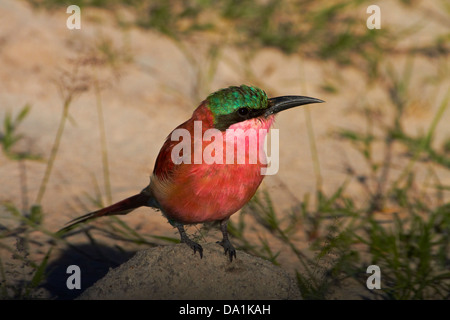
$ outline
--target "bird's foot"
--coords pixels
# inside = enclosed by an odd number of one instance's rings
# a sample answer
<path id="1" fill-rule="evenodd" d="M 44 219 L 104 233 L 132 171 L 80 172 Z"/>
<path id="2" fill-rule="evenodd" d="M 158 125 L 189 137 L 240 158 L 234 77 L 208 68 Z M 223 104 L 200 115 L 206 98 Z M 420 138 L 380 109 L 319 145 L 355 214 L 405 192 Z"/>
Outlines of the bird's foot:
<path id="1" fill-rule="evenodd" d="M 178 228 L 181 238 L 181 243 L 184 243 L 188 245 L 194 251 L 194 255 L 198 250 L 201 259 L 203 256 L 203 250 L 202 246 L 190 239 L 187 235 L 185 231 L 184 226 L 180 223 L 174 223 L 174 225 Z"/>
<path id="2" fill-rule="evenodd" d="M 194 254 L 198 251 L 200 255 L 200 258 L 204 257 L 203 256 L 203 249 L 201 245 L 186 237 L 187 238 L 182 239 L 181 242 L 187 244 L 192 250 L 193 248 Z"/>
<path id="3" fill-rule="evenodd" d="M 235 259 L 236 257 L 236 251 L 234 247 L 228 239 L 224 239 L 221 241 L 217 241 L 217 243 L 221 245 L 224 249 L 224 254 L 229 256 L 230 262 L 232 262 L 234 256 Z"/>

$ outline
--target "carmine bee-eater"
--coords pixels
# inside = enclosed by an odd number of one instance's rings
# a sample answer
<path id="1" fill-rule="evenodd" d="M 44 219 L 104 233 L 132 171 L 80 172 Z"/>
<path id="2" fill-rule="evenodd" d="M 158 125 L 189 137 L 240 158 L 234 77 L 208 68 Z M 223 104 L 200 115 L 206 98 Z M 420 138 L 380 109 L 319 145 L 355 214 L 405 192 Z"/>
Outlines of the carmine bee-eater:
<path id="1" fill-rule="evenodd" d="M 203 250 L 201 245 L 191 240 L 185 232 L 184 225 L 215 221 L 219 221 L 223 239 L 218 243 L 223 247 L 231 262 L 236 255 L 236 250 L 228 239 L 227 224 L 229 217 L 240 209 L 252 198 L 264 177 L 262 173 L 267 164 L 266 157 L 262 147 L 268 130 L 272 126 L 276 114 L 283 110 L 307 104 L 324 102 L 319 99 L 303 96 L 282 96 L 269 99 L 264 91 L 255 87 L 243 85 L 223 89 L 209 95 L 194 111 L 191 118 L 176 128 L 167 138 L 158 155 L 150 182 L 140 193 L 105 208 L 86 214 L 71 221 L 63 230 L 72 229 L 74 225 L 99 217 L 113 215 L 124 215 L 141 206 L 147 206 L 160 210 L 170 223 L 178 229 L 182 242 L 203 256 Z M 252 128 L 255 133 L 257 151 L 263 153 L 256 160 L 251 158 L 251 145 L 248 133 Z M 188 141 L 180 141 L 180 135 L 174 135 L 175 132 L 189 133 Z M 240 154 L 236 152 L 240 147 L 244 147 L 245 152 Z M 248 134 L 248 139 L 239 139 L 239 135 Z M 207 161 L 201 157 L 214 157 L 214 161 Z M 236 138 L 237 144 L 229 144 L 230 140 Z M 179 148 L 181 143 L 190 148 Z M 200 134 L 194 131 L 201 130 Z"/>

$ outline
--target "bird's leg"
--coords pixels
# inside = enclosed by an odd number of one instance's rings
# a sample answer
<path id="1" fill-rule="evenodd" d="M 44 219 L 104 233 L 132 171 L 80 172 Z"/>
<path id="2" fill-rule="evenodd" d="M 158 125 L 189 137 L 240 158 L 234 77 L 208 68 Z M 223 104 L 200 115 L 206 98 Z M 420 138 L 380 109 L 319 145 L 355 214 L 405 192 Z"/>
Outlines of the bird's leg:
<path id="1" fill-rule="evenodd" d="M 227 226 L 228 218 L 225 219 L 220 221 L 220 228 L 222 232 L 223 236 L 223 237 L 222 241 L 218 242 L 224 249 L 225 251 L 225 255 L 228 253 L 230 261 L 231 263 L 234 255 L 234 258 L 236 258 L 236 251 L 232 244 L 231 243 L 228 238 Z"/>
<path id="2" fill-rule="evenodd" d="M 198 250 L 201 259 L 203 256 L 203 250 L 202 246 L 192 240 L 188 237 L 182 224 L 177 223 L 176 226 L 180 234 L 181 238 L 181 243 L 184 243 L 194 250 L 194 255 Z"/>

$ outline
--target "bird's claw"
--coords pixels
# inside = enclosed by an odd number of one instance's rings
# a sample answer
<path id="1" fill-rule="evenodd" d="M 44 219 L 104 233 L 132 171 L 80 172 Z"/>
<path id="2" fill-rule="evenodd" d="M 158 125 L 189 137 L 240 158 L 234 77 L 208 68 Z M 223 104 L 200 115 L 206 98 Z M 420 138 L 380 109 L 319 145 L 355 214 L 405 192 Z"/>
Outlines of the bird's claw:
<path id="1" fill-rule="evenodd" d="M 187 244 L 192 250 L 193 248 L 194 254 L 198 251 L 201 259 L 202 257 L 203 259 L 203 249 L 201 245 L 187 238 L 188 239 L 184 239 L 180 242 Z"/>
<path id="2" fill-rule="evenodd" d="M 225 240 L 219 241 L 216 242 L 219 244 L 224 248 L 224 254 L 227 255 L 227 252 L 231 263 L 233 261 L 233 257 L 236 258 L 236 251 L 234 247 L 228 239 Z"/>

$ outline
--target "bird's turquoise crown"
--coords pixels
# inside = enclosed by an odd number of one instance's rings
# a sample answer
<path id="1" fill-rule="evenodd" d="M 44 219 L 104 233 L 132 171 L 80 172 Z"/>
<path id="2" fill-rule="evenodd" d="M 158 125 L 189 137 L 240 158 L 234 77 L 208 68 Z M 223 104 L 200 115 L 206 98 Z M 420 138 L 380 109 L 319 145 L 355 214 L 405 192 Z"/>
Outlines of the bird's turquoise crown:
<path id="1" fill-rule="evenodd" d="M 226 115 L 232 113 L 240 108 L 244 107 L 255 110 L 256 109 L 263 109 L 267 108 L 268 102 L 268 98 L 266 94 L 263 90 L 256 87 L 243 85 L 239 86 L 232 86 L 215 92 L 209 95 L 207 99 L 210 109 L 215 116 Z"/>

